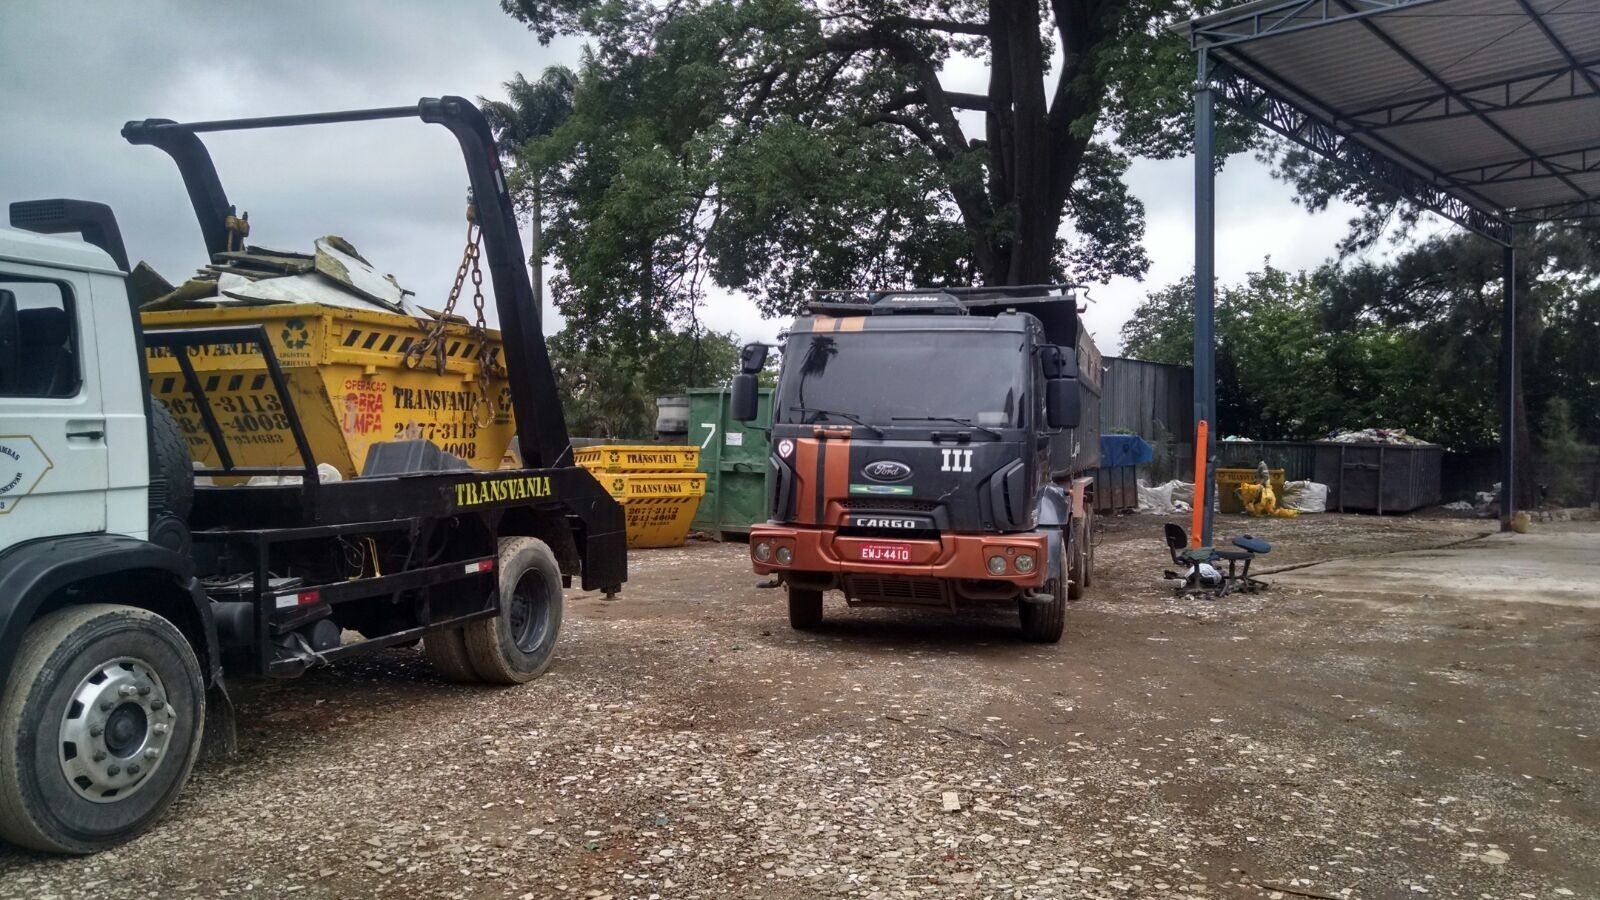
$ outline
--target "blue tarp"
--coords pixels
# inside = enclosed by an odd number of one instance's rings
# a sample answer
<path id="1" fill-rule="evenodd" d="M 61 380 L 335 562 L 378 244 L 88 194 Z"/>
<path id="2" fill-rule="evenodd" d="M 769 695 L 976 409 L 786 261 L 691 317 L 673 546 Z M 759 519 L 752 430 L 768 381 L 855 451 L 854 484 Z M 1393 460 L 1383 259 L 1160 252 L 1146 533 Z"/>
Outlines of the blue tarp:
<path id="1" fill-rule="evenodd" d="M 1101 466 L 1110 467 L 1133 466 L 1147 464 L 1153 461 L 1154 447 L 1139 436 L 1124 434 L 1107 434 L 1100 437 Z"/>

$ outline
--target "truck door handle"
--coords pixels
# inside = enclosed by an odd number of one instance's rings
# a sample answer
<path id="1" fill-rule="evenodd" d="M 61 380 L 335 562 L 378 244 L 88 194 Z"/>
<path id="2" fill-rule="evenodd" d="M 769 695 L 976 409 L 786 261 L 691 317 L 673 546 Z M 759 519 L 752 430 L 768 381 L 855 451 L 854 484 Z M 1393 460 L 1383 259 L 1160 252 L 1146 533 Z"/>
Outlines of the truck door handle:
<path id="1" fill-rule="evenodd" d="M 66 423 L 66 436 L 69 440 L 74 439 L 89 441 L 102 441 L 106 435 L 104 421 L 81 421 L 70 421 Z"/>

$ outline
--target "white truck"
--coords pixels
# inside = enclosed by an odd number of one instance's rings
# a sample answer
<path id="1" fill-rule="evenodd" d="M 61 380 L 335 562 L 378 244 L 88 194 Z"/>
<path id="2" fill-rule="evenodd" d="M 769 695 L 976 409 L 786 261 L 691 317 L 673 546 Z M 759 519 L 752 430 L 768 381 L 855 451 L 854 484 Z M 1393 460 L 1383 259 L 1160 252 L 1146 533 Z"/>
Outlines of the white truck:
<path id="1" fill-rule="evenodd" d="M 203 744 L 227 750 L 234 734 L 225 678 L 288 678 L 349 656 L 420 641 L 433 666 L 451 680 L 514 684 L 534 678 L 549 666 L 562 618 L 562 589 L 579 577 L 585 590 L 616 591 L 627 576 L 622 508 L 573 460 L 493 138 L 480 112 L 462 97 L 442 97 L 407 107 L 183 125 L 159 119 L 130 124 L 123 134 L 173 154 L 208 236 L 229 208 L 197 132 L 408 117 L 446 126 L 461 143 L 494 287 L 525 469 L 477 471 L 425 441 L 400 442 L 369 456 L 361 476 L 323 485 L 273 347 L 261 325 L 143 330 L 126 288 L 128 261 L 110 208 L 65 199 L 12 203 L 9 228 L 0 228 L 0 839 L 38 850 L 84 854 L 114 846 L 149 829 L 178 795 Z M 272 471 L 233 465 L 204 378 L 194 376 L 189 358 L 219 348 L 257 360 L 262 388 L 294 437 L 286 466 Z M 150 393 L 146 350 L 172 355 L 185 367 L 186 406 L 205 422 L 204 434 L 186 434 Z M 189 440 L 209 440 L 222 460 L 219 468 L 194 470 Z M 294 475 L 253 484 L 253 475 Z"/>

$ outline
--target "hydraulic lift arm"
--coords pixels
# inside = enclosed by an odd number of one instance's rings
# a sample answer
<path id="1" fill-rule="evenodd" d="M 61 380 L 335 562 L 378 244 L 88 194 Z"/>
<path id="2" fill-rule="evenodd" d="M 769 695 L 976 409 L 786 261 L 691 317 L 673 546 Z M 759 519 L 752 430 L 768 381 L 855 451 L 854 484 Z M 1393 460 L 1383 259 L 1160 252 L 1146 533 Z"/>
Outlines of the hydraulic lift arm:
<path id="1" fill-rule="evenodd" d="M 542 329 L 540 311 L 535 307 L 520 236 L 493 134 L 479 108 L 463 97 L 423 98 L 412 106 L 186 123 L 160 119 L 127 122 L 121 133 L 130 143 L 154 146 L 169 154 L 178 166 L 211 255 L 227 249 L 227 217 L 234 213 L 199 133 L 367 121 L 413 117 L 448 128 L 460 145 L 474 199 L 492 282 L 510 381 L 511 398 L 525 464 L 532 469 L 571 465 L 570 443 Z"/>

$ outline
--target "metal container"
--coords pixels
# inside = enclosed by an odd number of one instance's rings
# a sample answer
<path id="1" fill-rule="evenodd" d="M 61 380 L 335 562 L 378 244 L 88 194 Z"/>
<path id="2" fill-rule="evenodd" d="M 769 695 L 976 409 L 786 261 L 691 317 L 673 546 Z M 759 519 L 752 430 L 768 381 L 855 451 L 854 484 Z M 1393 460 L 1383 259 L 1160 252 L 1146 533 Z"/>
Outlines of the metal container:
<path id="1" fill-rule="evenodd" d="M 680 440 L 688 432 L 688 397 L 683 394 L 659 396 L 656 401 L 657 411 L 655 430 L 659 438 L 666 440 Z"/>
<path id="2" fill-rule="evenodd" d="M 1328 509 L 1342 512 L 1346 510 L 1369 511 L 1379 514 L 1407 512 L 1439 504 L 1441 497 L 1442 448 L 1436 445 L 1422 445 L 1324 442 L 1317 444 L 1317 461 L 1314 480 L 1329 485 Z"/>
<path id="3" fill-rule="evenodd" d="M 1274 441 L 1218 442 L 1217 447 L 1221 467 L 1253 467 L 1264 460 L 1270 468 L 1283 469 L 1288 480 L 1309 480 L 1329 486 L 1328 505 L 1329 511 L 1367 511 L 1381 514 L 1408 512 L 1440 503 L 1441 495 L 1442 448 L 1436 445 Z"/>
<path id="4" fill-rule="evenodd" d="M 678 547 L 685 543 L 707 482 L 706 476 L 698 473 L 669 472 L 625 473 L 591 472 L 624 509 L 628 547 L 633 549 Z"/>
<path id="5" fill-rule="evenodd" d="M 728 406 L 731 396 L 727 389 L 689 389 L 689 442 L 700 447 L 699 470 L 707 475 L 705 494 L 693 522 L 693 529 L 724 538 L 747 536 L 751 526 L 768 520 L 770 442 L 767 431 L 772 419 L 772 390 L 764 388 L 759 391 L 757 419 L 747 423 L 732 420 Z"/>
<path id="6" fill-rule="evenodd" d="M 476 339 L 466 325 L 448 324 L 443 372 L 430 361 L 413 369 L 405 364 L 405 352 L 424 337 L 431 323 L 400 314 L 301 302 L 236 308 L 211 307 L 142 313 L 145 329 L 262 324 L 284 373 L 316 461 L 333 465 L 346 479 L 360 475 L 370 445 L 383 441 L 424 439 L 467 461 L 475 469 L 493 470 L 499 467 L 514 431 L 507 378 L 499 372 L 480 382 Z M 263 357 L 251 346 L 211 346 L 192 349 L 187 362 L 212 400 L 219 426 L 237 466 L 272 467 L 297 464 L 299 458 L 286 415 L 268 386 Z M 147 351 L 152 395 L 166 406 L 183 430 L 196 460 L 213 467 L 221 464 L 201 419 L 202 413 L 187 389 L 183 364 L 168 351 L 152 348 Z M 489 341 L 496 358 L 500 352 L 500 333 L 489 331 Z"/>

